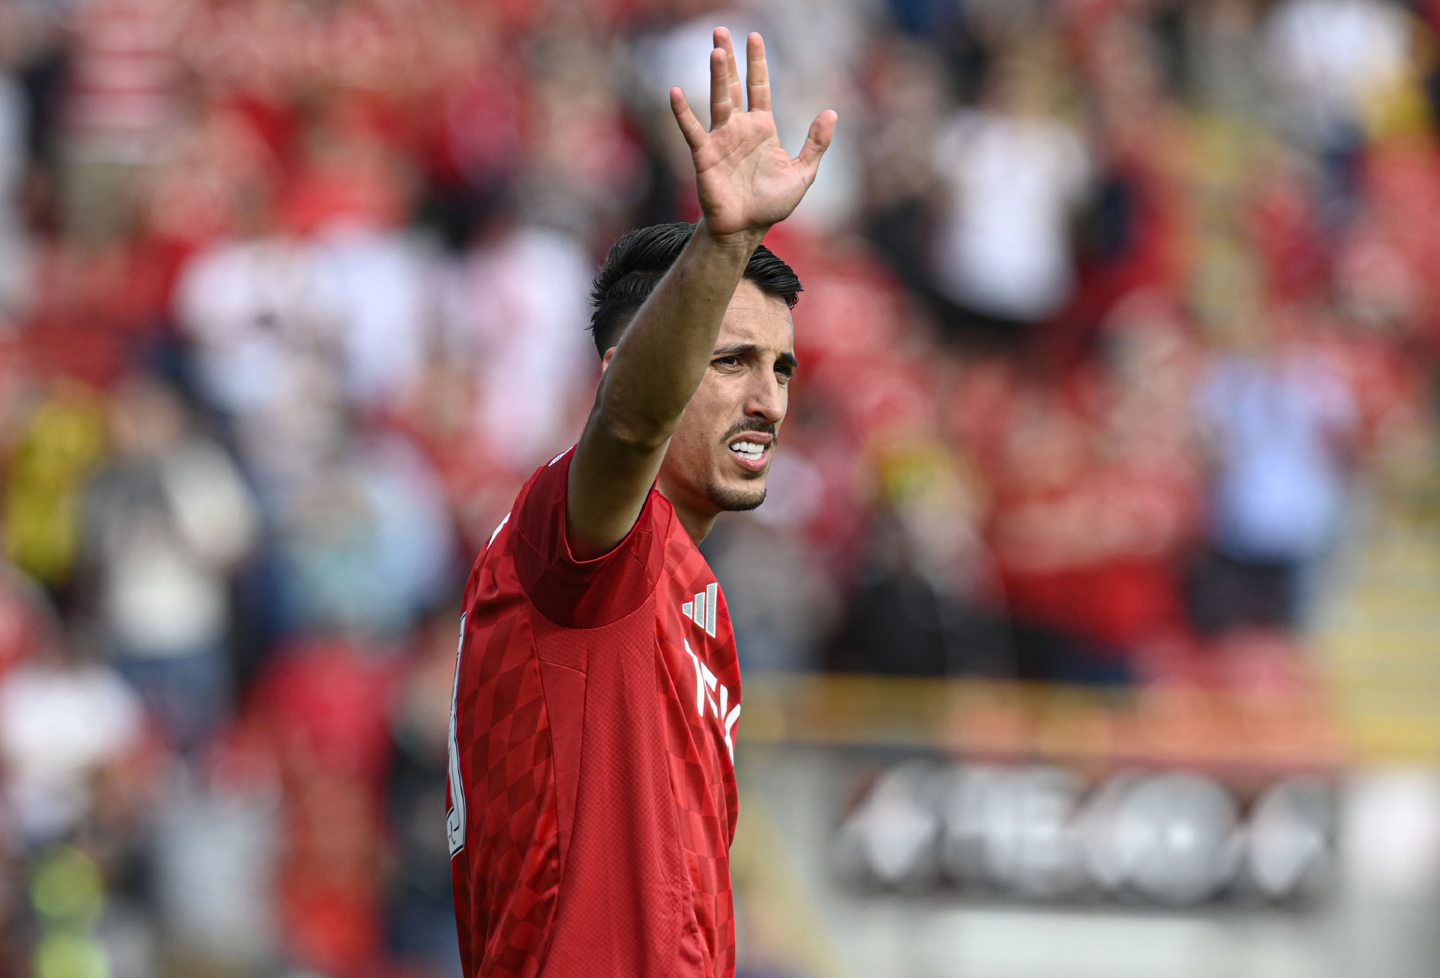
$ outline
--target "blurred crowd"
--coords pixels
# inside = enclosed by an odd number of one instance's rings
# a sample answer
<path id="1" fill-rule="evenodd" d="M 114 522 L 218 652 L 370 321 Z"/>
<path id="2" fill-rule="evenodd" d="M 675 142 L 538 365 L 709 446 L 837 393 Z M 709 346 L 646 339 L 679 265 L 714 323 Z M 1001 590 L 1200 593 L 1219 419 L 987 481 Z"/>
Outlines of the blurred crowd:
<path id="1" fill-rule="evenodd" d="M 1434 372 L 1440 350 L 1440 4 L 1424 0 L 594 0 L 0 0 L 0 975 L 57 978 L 174 974 L 437 978 L 456 973 L 443 832 L 444 751 L 460 592 L 468 567 L 527 475 L 579 432 L 599 370 L 586 328 L 588 283 L 610 242 L 630 226 L 696 217 L 686 155 L 663 96 L 672 83 L 703 94 L 711 26 L 766 33 L 783 137 L 793 150 L 820 108 L 838 109 L 841 133 L 805 206 L 768 241 L 806 283 L 795 317 L 801 371 L 765 508 L 722 523 L 705 547 L 729 596 L 746 669 L 999 677 L 1085 683 L 1306 684 L 1305 641 L 1369 491 L 1417 477 L 1435 458 Z"/>

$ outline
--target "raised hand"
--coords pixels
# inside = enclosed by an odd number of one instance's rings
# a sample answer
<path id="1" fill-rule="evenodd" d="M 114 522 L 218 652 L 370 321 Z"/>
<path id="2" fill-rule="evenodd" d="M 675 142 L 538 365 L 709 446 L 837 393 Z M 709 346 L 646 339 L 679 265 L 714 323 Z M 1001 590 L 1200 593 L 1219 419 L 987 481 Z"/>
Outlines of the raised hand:
<path id="1" fill-rule="evenodd" d="M 762 235 L 771 226 L 786 218 L 794 210 L 816 177 L 820 160 L 832 140 L 838 114 L 827 109 L 812 122 L 804 145 L 797 157 L 790 157 L 779 140 L 771 109 L 771 95 L 763 40 L 757 32 L 747 38 L 747 73 L 743 87 L 729 30 L 716 28 L 710 59 L 711 89 L 711 127 L 708 133 L 698 120 L 678 87 L 670 89 L 671 109 L 693 155 L 700 206 L 707 228 L 716 237 L 744 234 Z"/>

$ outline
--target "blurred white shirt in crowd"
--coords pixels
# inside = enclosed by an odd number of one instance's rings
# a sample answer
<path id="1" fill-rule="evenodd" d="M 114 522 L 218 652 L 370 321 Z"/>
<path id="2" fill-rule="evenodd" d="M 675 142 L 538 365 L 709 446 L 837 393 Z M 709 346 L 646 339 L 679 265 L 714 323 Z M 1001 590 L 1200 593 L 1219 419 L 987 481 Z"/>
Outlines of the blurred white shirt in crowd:
<path id="1" fill-rule="evenodd" d="M 53 662 L 36 662 L 19 665 L 0 682 L 0 770 L 5 771 L 4 798 L 24 837 L 35 841 L 54 840 L 76 827 L 91 809 L 95 773 L 136 746 L 143 734 L 143 711 L 135 694 L 114 672 L 98 664 L 67 665 Z"/>
<path id="2" fill-rule="evenodd" d="M 1353 435 L 1358 415 L 1345 385 L 1318 359 L 1298 356 L 1269 360 L 1235 357 L 1220 359 L 1205 378 L 1198 396 L 1197 411 L 1215 441 L 1217 466 L 1212 487 L 1214 540 L 1223 551 L 1240 559 L 1303 561 L 1321 556 L 1337 541 L 1346 504 L 1347 488 L 1344 448 Z"/>
<path id="3" fill-rule="evenodd" d="M 176 287 L 176 311 L 184 327 L 195 340 L 206 387 L 218 404 L 240 415 L 277 412 L 312 398 L 315 367 L 338 376 L 349 404 L 368 407 L 383 404 L 407 391 L 418 377 L 426 339 L 424 330 L 427 265 L 417 245 L 404 235 L 361 228 L 336 228 L 314 241 L 278 237 L 222 243 L 187 264 Z"/>
<path id="4" fill-rule="evenodd" d="M 490 444 L 547 459 L 572 436 L 570 407 L 580 395 L 587 405 L 593 393 L 592 375 L 599 361 L 586 327 L 590 316 L 588 296 L 595 267 L 587 251 L 569 235 L 539 227 L 520 225 L 480 245 L 468 257 L 452 288 L 449 315 L 452 348 L 476 369 L 478 427 Z"/>
<path id="5" fill-rule="evenodd" d="M 1411 44 L 1406 19 L 1396 4 L 1366 0 L 1286 0 L 1275 8 L 1263 30 L 1264 63 L 1293 101 L 1292 106 L 1301 113 L 1301 124 L 1327 126 L 1338 120 L 1357 122 L 1365 100 L 1398 84 L 1409 69 Z"/>
<path id="6" fill-rule="evenodd" d="M 1070 220 L 1087 186 L 1091 169 L 1081 139 L 1068 125 L 1050 119 L 967 110 L 956 115 L 935 142 L 935 172 L 948 192 L 947 205 L 938 218 L 932 272 L 938 289 L 957 303 L 987 314 L 1036 323 L 1055 313 L 1071 294 L 1074 283 Z"/>

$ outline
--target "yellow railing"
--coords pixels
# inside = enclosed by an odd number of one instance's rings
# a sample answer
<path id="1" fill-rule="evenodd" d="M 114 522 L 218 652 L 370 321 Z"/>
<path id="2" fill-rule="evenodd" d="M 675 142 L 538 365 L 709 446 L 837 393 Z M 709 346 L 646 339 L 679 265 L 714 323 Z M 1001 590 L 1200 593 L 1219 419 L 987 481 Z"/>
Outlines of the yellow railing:
<path id="1" fill-rule="evenodd" d="M 873 676 L 758 674 L 746 678 L 740 731 L 742 744 L 808 744 L 841 747 L 912 747 L 957 755 L 1106 765 L 1130 761 L 1200 768 L 1333 768 L 1348 758 L 1347 739 L 1322 693 L 1272 690 L 1238 692 L 1181 687 L 1117 690 L 973 680 L 916 679 Z"/>

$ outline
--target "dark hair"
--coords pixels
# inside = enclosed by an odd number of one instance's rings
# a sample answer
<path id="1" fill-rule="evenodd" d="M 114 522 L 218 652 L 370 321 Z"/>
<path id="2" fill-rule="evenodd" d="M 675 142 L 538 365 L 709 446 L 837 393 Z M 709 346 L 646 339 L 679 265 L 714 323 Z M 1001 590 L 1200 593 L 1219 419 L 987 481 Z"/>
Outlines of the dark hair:
<path id="1" fill-rule="evenodd" d="M 633 314 L 640 308 L 681 252 L 695 230 L 695 224 L 672 223 L 647 226 L 627 232 L 612 247 L 592 286 L 591 299 L 593 309 L 590 328 L 600 356 L 616 344 Z M 788 308 L 793 309 L 803 288 L 792 268 L 761 244 L 749 260 L 743 276 L 766 294 L 783 300 Z"/>

